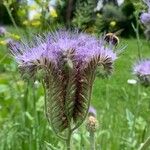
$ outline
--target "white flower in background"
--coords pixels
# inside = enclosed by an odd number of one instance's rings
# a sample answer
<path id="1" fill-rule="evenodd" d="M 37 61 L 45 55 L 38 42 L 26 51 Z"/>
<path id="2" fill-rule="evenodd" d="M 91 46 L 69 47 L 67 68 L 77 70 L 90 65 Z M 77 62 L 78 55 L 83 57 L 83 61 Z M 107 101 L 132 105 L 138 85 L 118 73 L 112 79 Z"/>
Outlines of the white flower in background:
<path id="1" fill-rule="evenodd" d="M 117 0 L 119 7 L 122 3 L 123 5 L 124 0 Z"/>
<path id="2" fill-rule="evenodd" d="M 29 11 L 28 18 L 30 20 L 39 19 L 41 15 L 42 9 L 36 2 L 32 0 L 28 0 Z M 55 8 L 56 6 L 56 0 L 51 0 L 48 5 L 48 8 L 51 16 L 55 18 L 56 16 L 57 18 L 57 13 Z M 43 0 L 42 2 L 44 2 Z"/>
<path id="3" fill-rule="evenodd" d="M 97 3 L 97 5 L 95 9 L 94 10 L 94 11 L 98 11 L 102 9 L 103 5 L 103 0 L 99 0 Z"/>
<path id="4" fill-rule="evenodd" d="M 137 84 L 137 80 L 133 79 L 129 79 L 128 78 L 127 83 L 133 85 Z"/>
<path id="5" fill-rule="evenodd" d="M 100 11 L 103 7 L 104 2 L 107 2 L 108 4 L 109 0 L 99 0 L 97 3 L 97 5 L 95 9 L 93 10 L 96 11 Z M 119 6 L 125 1 L 123 0 L 116 0 L 118 5 Z"/>
<path id="6" fill-rule="evenodd" d="M 40 7 L 35 1 L 31 1 L 29 0 L 28 3 L 28 5 L 30 9 L 29 8 L 28 18 L 29 20 L 33 20 L 39 16 L 41 12 L 42 11 Z"/>

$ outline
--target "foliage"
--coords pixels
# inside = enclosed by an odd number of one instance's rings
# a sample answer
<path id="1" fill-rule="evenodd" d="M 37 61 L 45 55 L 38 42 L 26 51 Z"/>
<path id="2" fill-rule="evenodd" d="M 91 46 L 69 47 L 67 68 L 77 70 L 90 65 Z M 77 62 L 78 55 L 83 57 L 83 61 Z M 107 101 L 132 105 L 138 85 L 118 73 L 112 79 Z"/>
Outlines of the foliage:
<path id="1" fill-rule="evenodd" d="M 96 22 L 95 25 L 98 33 L 103 32 L 101 31 L 112 32 L 117 31 L 119 28 L 118 23 L 120 22 L 124 22 L 126 19 L 121 10 L 117 8 L 119 7 L 111 5 L 110 5 L 106 5 L 103 7 L 102 14 L 100 14 L 98 13 L 96 18 Z M 115 23 L 115 25 L 113 26 L 110 25 L 113 20 Z"/>
<path id="2" fill-rule="evenodd" d="M 99 33 L 103 31 L 108 32 L 115 32 L 119 30 L 123 30 L 121 34 L 121 35 L 125 36 L 134 35 L 134 32 L 132 28 L 132 24 L 136 24 L 136 20 L 134 15 L 134 11 L 135 9 L 133 3 L 129 2 L 126 2 L 121 5 L 123 6 L 116 6 L 108 4 L 103 7 L 102 12 L 103 13 L 98 13 L 97 15 L 95 24 L 96 32 Z M 115 22 L 114 24 L 111 22 Z"/>
<path id="3" fill-rule="evenodd" d="M 76 7 L 75 15 L 72 21 L 73 25 L 74 26 L 80 29 L 82 29 L 82 30 L 87 28 L 91 26 L 92 24 L 93 26 L 94 20 L 94 14 L 95 2 L 93 0 L 89 0 L 83 1 L 78 0 Z"/>
<path id="4" fill-rule="evenodd" d="M 79 29 L 89 32 L 95 33 L 99 34 L 104 31 L 107 32 L 115 32 L 121 29 L 122 31 L 121 35 L 126 37 L 135 35 L 133 30 L 132 25 L 133 24 L 136 26 L 137 21 L 135 16 L 138 16 L 143 7 L 147 7 L 140 1 L 135 1 L 127 0 L 120 6 L 115 5 L 111 3 L 107 3 L 103 6 L 101 10 L 96 11 L 96 1 L 90 0 L 83 0 L 85 1 L 77 0 L 73 0 L 73 3 L 70 7 L 69 5 L 69 1 L 64 1 L 60 0 L 55 2 L 55 4 L 51 4 L 51 1 L 45 0 L 47 1 L 33 0 L 34 3 L 29 5 L 26 1 L 18 1 L 20 2 L 13 1 L 8 1 L 9 9 L 17 25 L 32 29 L 35 28 L 40 31 L 49 29 L 51 25 L 51 27 L 55 27 L 56 25 L 60 25 L 68 27 L 70 25 Z M 3 9 L 1 13 L 4 21 L 1 23 L 12 23 L 12 20 L 9 15 L 4 6 L 4 5 L 0 4 L 0 7 Z M 29 13 L 33 13 L 32 19 L 29 19 Z M 140 33 L 142 33 L 142 29 L 143 28 L 139 27 Z M 71 12 L 68 12 L 69 6 Z"/>

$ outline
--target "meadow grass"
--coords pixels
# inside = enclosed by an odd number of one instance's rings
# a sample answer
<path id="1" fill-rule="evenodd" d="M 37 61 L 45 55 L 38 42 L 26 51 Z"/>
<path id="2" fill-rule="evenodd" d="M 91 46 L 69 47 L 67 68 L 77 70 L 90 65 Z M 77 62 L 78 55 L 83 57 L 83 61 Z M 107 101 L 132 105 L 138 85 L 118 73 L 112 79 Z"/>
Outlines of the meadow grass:
<path id="1" fill-rule="evenodd" d="M 150 120 L 149 116 L 150 112 L 150 93 L 149 88 L 145 88 L 137 84 L 135 85 L 131 85 L 127 83 L 127 79 L 136 79 L 133 74 L 132 69 L 134 63 L 138 60 L 137 55 L 137 43 L 136 39 L 122 39 L 121 42 L 123 45 L 127 45 L 127 47 L 118 58 L 114 66 L 114 71 L 112 76 L 108 79 L 104 79 L 96 78 L 93 90 L 92 101 L 92 105 L 97 109 L 97 118 L 99 122 L 99 127 L 96 133 L 96 146 L 97 150 L 136 150 L 139 146 L 150 134 L 150 128 L 149 126 Z M 44 92 L 41 85 L 37 82 L 33 84 L 29 82 L 24 82 L 20 76 L 18 71 L 17 66 L 7 50 L 4 46 L 0 46 L 0 150 L 46 150 L 65 149 L 63 141 L 56 138 L 47 122 L 44 111 Z M 85 124 L 83 124 L 80 129 L 75 132 L 73 138 L 73 146 L 75 150 L 88 150 L 89 148 L 88 134 L 85 128 Z M 146 58 L 150 57 L 150 45 L 143 38 L 142 43 L 142 48 L 141 52 L 143 57 Z M 14 32 L 13 28 L 9 28 L 10 32 Z"/>

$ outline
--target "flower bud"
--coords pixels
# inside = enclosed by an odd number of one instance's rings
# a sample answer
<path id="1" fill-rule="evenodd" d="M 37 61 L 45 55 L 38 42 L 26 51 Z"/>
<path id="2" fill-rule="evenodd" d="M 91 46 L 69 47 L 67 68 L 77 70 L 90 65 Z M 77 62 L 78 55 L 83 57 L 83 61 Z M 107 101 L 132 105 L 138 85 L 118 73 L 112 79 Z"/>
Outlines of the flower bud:
<path id="1" fill-rule="evenodd" d="M 87 121 L 87 125 L 86 126 L 88 131 L 91 132 L 95 132 L 98 126 L 98 122 L 96 118 L 93 116 L 89 116 Z"/>

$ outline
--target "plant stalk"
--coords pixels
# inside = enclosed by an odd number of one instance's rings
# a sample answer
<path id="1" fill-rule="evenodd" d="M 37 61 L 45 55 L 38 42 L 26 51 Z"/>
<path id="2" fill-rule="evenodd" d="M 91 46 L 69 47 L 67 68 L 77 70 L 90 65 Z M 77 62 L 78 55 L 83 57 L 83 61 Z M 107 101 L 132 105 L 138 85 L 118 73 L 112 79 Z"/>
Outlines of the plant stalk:
<path id="1" fill-rule="evenodd" d="M 6 3 L 4 3 L 4 7 L 5 6 L 9 16 L 12 22 L 14 27 L 18 30 L 17 24 L 16 23 L 13 17 L 10 9 L 8 4 Z"/>
<path id="2" fill-rule="evenodd" d="M 150 137 L 148 137 L 144 143 L 143 143 L 139 149 L 140 150 L 147 150 L 150 145 Z"/>
<path id="3" fill-rule="evenodd" d="M 69 128 L 68 137 L 66 141 L 67 150 L 71 150 L 71 138 L 72 132 Z"/>
<path id="4" fill-rule="evenodd" d="M 142 44 L 140 40 L 139 29 L 138 17 L 136 17 L 136 21 L 137 23 L 136 28 L 133 23 L 132 25 L 133 29 L 135 33 L 137 41 L 137 45 L 138 49 L 137 47 L 138 53 L 138 59 L 141 60 L 142 55 L 141 57 Z"/>
<path id="5" fill-rule="evenodd" d="M 90 150 L 95 150 L 95 133 L 92 131 L 88 132 L 90 133 Z"/>

